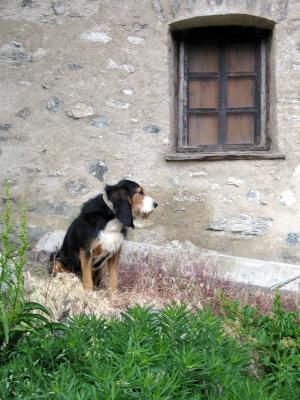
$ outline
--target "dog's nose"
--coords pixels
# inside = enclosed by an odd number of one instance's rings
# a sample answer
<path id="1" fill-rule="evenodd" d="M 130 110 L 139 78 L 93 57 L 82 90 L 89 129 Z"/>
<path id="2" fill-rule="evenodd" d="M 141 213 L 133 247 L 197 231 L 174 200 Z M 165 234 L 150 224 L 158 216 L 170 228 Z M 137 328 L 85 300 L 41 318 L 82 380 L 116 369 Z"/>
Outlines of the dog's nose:
<path id="1" fill-rule="evenodd" d="M 158 207 L 158 203 L 156 202 L 153 203 L 154 208 Z"/>

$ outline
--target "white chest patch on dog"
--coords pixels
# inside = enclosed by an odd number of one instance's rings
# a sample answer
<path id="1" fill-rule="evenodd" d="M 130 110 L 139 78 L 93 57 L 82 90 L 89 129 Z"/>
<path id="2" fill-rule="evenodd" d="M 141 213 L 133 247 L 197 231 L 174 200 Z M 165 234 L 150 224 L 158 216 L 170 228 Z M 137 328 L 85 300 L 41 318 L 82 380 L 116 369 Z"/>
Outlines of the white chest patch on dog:
<path id="1" fill-rule="evenodd" d="M 98 235 L 98 239 L 101 245 L 102 249 L 103 252 L 107 252 L 111 254 L 114 254 L 119 251 L 121 247 L 124 240 L 124 238 L 121 232 L 122 226 L 121 222 L 117 219 L 116 218 L 108 222 L 104 230 L 100 231 Z"/>

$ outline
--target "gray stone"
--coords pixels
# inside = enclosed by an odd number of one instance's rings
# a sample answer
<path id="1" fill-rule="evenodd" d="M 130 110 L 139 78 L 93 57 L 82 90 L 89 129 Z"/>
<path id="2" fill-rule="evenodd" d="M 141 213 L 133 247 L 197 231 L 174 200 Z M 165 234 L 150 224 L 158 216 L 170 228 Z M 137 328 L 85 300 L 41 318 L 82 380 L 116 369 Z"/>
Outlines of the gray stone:
<path id="1" fill-rule="evenodd" d="M 73 180 L 66 183 L 65 185 L 67 189 L 72 196 L 78 196 L 84 194 L 88 192 L 87 184 L 80 179 L 76 179 L 78 180 Z"/>
<path id="2" fill-rule="evenodd" d="M 291 247 L 296 246 L 298 243 L 299 245 L 299 234 L 294 232 L 289 232 L 287 236 L 286 241 L 287 245 Z"/>
<path id="3" fill-rule="evenodd" d="M 45 201 L 41 201 L 28 208 L 28 211 L 43 216 L 51 216 L 58 215 L 63 216 L 69 219 L 74 218 L 80 209 L 78 207 L 68 203 L 64 202 L 60 202 L 52 203 L 46 200 Z"/>
<path id="4" fill-rule="evenodd" d="M 134 90 L 132 89 L 125 89 L 121 91 L 124 92 L 122 93 L 128 96 L 132 96 L 134 94 Z"/>
<path id="5" fill-rule="evenodd" d="M 136 36 L 128 36 L 127 40 L 129 43 L 137 45 L 142 44 L 144 43 L 144 39 L 140 37 Z"/>
<path id="6" fill-rule="evenodd" d="M 102 128 L 106 127 L 110 125 L 110 122 L 107 116 L 100 116 L 98 117 L 97 117 L 91 121 L 91 126 L 95 127 L 96 128 Z"/>
<path id="7" fill-rule="evenodd" d="M 94 115 L 95 111 L 92 107 L 84 103 L 77 103 L 72 109 L 67 112 L 67 115 L 76 119 L 79 119 L 88 117 Z"/>
<path id="8" fill-rule="evenodd" d="M 46 106 L 46 109 L 50 111 L 55 113 L 60 112 L 63 110 L 63 102 L 56 97 L 52 97 L 48 102 Z"/>
<path id="9" fill-rule="evenodd" d="M 28 240 L 29 244 L 32 245 L 45 233 L 45 229 L 39 226 L 28 226 L 27 232 Z"/>
<path id="10" fill-rule="evenodd" d="M 82 69 L 82 66 L 78 63 L 69 63 L 68 66 L 71 70 L 77 70 Z"/>
<path id="11" fill-rule="evenodd" d="M 114 100 L 110 100 L 106 102 L 107 105 L 111 107 L 113 107 L 119 109 L 128 109 L 130 105 L 130 103 L 122 102 L 124 101 Z"/>
<path id="12" fill-rule="evenodd" d="M 36 252 L 42 252 L 51 253 L 59 249 L 61 246 L 66 232 L 62 230 L 56 230 L 52 232 L 48 232 L 43 235 L 36 244 L 33 249 Z"/>
<path id="13" fill-rule="evenodd" d="M 149 24 L 143 23 L 137 23 L 135 24 L 134 25 L 134 31 L 138 31 L 142 30 L 147 29 L 148 25 Z"/>
<path id="14" fill-rule="evenodd" d="M 143 129 L 144 132 L 152 134 L 156 134 L 160 132 L 161 130 L 161 128 L 159 126 L 155 125 L 148 125 L 150 126 L 145 126 Z"/>
<path id="15" fill-rule="evenodd" d="M 238 234 L 245 235 L 262 235 L 266 233 L 271 227 L 273 219 L 266 217 L 253 217 L 249 215 L 241 214 L 235 217 L 216 220 L 209 223 L 207 230 L 218 231 L 222 231 L 226 233 Z"/>
<path id="16" fill-rule="evenodd" d="M 114 69 L 123 70 L 131 74 L 135 72 L 135 69 L 133 65 L 129 64 L 117 64 L 114 60 L 110 59 L 106 67 L 108 69 Z"/>
<path id="17" fill-rule="evenodd" d="M 57 1 L 52 4 L 52 8 L 53 8 L 55 14 L 58 15 L 63 15 L 65 10 L 64 1 Z"/>
<path id="18" fill-rule="evenodd" d="M 33 56 L 33 61 L 38 61 L 44 58 L 47 53 L 47 50 L 43 48 L 39 48 L 33 53 L 32 58 Z"/>
<path id="19" fill-rule="evenodd" d="M 259 203 L 260 199 L 260 194 L 259 192 L 254 190 L 250 190 L 247 194 L 247 199 L 252 202 L 255 203 Z"/>
<path id="20" fill-rule="evenodd" d="M 81 40 L 89 42 L 98 42 L 106 44 L 112 40 L 110 36 L 105 32 L 97 31 L 91 31 L 80 34 L 80 38 Z"/>
<path id="21" fill-rule="evenodd" d="M 22 7 L 32 7 L 34 5 L 34 1 L 32 0 L 22 0 Z"/>
<path id="22" fill-rule="evenodd" d="M 5 124 L 0 124 L 0 131 L 8 131 L 12 128 L 12 124 L 7 123 Z"/>
<path id="23" fill-rule="evenodd" d="M 233 177 L 229 177 L 231 178 L 228 178 L 227 184 L 230 185 L 238 187 L 244 184 L 245 181 L 242 179 L 237 178 Z"/>
<path id="24" fill-rule="evenodd" d="M 6 43 L 0 47 L 0 61 L 7 62 L 11 62 L 17 64 L 22 64 L 30 62 L 33 60 L 30 52 L 26 51 L 23 47 L 21 43 L 15 41 L 11 41 L 11 42 Z"/>
<path id="25" fill-rule="evenodd" d="M 97 160 L 96 160 L 89 163 L 89 173 L 94 176 L 100 181 L 103 182 L 104 174 L 108 171 L 108 167 L 105 161 Z"/>
<path id="26" fill-rule="evenodd" d="M 285 190 L 285 191 L 281 193 L 281 194 L 278 198 L 279 203 L 285 206 L 289 207 L 295 203 L 296 203 L 296 199 L 294 193 L 290 190 Z"/>
<path id="27" fill-rule="evenodd" d="M 24 108 L 17 112 L 15 115 L 22 118 L 26 118 L 31 115 L 31 111 L 30 111 L 29 107 L 24 107 Z"/>

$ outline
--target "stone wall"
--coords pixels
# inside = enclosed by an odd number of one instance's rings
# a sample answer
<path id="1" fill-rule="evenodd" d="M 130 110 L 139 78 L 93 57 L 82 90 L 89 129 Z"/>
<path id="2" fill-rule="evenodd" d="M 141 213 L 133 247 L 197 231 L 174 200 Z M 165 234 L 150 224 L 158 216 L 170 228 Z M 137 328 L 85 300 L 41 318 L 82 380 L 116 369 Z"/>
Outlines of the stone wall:
<path id="1" fill-rule="evenodd" d="M 298 0 L 143 0 L 110 1 L 86 0 L 1 0 L 0 8 L 0 177 L 9 179 L 15 208 L 25 199 L 27 206 L 31 241 L 36 240 L 43 232 L 66 228 L 83 201 L 101 191 L 104 183 L 114 183 L 124 176 L 140 183 L 161 204 L 150 221 L 132 233 L 131 239 L 159 244 L 171 240 L 189 240 L 200 247 L 236 255 L 295 263 L 300 262 L 300 41 L 300 4 Z M 262 17 L 274 24 L 271 57 L 271 135 L 280 152 L 286 155 L 286 160 L 258 160 L 199 162 L 169 162 L 164 158 L 171 148 L 174 136 L 172 67 L 173 63 L 169 26 L 180 21 L 220 15 L 228 22 L 233 15 Z"/>

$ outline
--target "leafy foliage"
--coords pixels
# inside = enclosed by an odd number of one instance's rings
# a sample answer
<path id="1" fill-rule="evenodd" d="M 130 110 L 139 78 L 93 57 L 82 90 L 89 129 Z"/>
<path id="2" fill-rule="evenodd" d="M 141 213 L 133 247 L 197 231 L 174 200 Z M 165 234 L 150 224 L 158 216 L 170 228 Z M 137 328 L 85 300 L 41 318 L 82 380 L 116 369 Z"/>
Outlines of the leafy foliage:
<path id="1" fill-rule="evenodd" d="M 238 301 L 233 302 L 229 302 L 223 299 L 223 309 L 227 322 L 227 327 L 230 326 L 234 334 L 244 342 L 250 343 L 252 351 L 256 358 L 256 371 L 264 380 L 265 389 L 269 392 L 275 391 L 279 399 L 296 399 L 300 398 L 300 313 L 287 311 L 282 308 L 280 295 L 277 291 L 273 306 L 273 315 L 265 315 L 260 313 L 258 309 L 247 306 L 241 307 Z"/>
<path id="2" fill-rule="evenodd" d="M 14 225 L 11 219 L 10 198 L 9 188 L 7 182 L 3 185 L 5 189 L 6 201 L 3 213 L 3 230 L 1 240 L 0 267 L 0 349 L 1 350 L 0 356 L 4 358 L 9 355 L 8 351 L 18 342 L 19 338 L 28 333 L 32 333 L 41 328 L 58 329 L 62 328 L 61 324 L 51 323 L 44 315 L 50 316 L 49 311 L 43 306 L 37 303 L 31 302 L 25 302 L 23 297 L 24 289 L 24 285 L 23 270 L 26 263 L 26 253 L 28 245 L 27 236 L 26 211 L 24 207 L 22 211 L 21 219 L 18 236 L 19 240 L 19 245 L 14 245 L 11 239 L 12 230 Z"/>
<path id="3" fill-rule="evenodd" d="M 135 306 L 119 319 L 98 319 L 94 317 L 80 316 L 70 321 L 68 329 L 59 335 L 39 333 L 23 337 L 9 362 L 0 371 L 0 397 L 7 399 L 161 399 L 218 399 L 293 400 L 299 399 L 300 391 L 299 376 L 296 359 L 299 348 L 295 341 L 286 352 L 286 345 L 281 342 L 286 334 L 293 334 L 289 323 L 275 322 L 279 315 L 265 319 L 253 309 L 243 308 L 239 316 L 241 327 L 238 332 L 243 334 L 238 338 L 224 329 L 224 324 L 234 323 L 234 315 L 227 315 L 222 318 L 214 316 L 210 311 L 199 310 L 194 313 L 183 306 L 173 305 L 160 310 Z M 260 370 L 259 377 L 253 370 L 254 352 L 258 352 L 255 368 Z M 279 328 L 275 334 L 273 324 Z M 272 353 L 272 358 L 267 359 Z"/>

